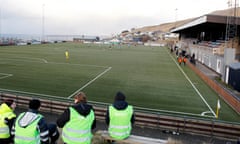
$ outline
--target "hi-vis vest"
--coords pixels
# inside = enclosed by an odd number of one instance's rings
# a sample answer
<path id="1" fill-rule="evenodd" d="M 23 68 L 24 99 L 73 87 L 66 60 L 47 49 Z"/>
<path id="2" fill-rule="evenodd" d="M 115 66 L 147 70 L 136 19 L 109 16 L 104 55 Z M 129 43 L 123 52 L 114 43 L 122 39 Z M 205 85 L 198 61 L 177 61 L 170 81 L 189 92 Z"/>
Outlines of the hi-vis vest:
<path id="1" fill-rule="evenodd" d="M 130 136 L 131 128 L 132 130 L 131 122 L 131 118 L 133 113 L 133 109 L 132 106 L 129 105 L 126 109 L 122 110 L 118 110 L 116 109 L 112 106 L 109 107 L 109 112 L 110 122 L 109 126 L 108 131 L 111 137 L 115 138 L 116 139 L 121 140 L 126 138 Z"/>
<path id="2" fill-rule="evenodd" d="M 37 125 L 39 121 L 43 116 L 41 114 L 37 114 L 37 116 L 28 126 L 24 128 L 19 125 L 19 122 L 24 115 L 26 113 L 21 113 L 18 117 L 15 123 L 15 131 L 14 144 L 38 144 L 42 143 L 40 141 L 40 134 L 38 130 L 37 132 Z"/>
<path id="3" fill-rule="evenodd" d="M 5 125 L 5 118 L 11 119 L 17 116 L 13 113 L 13 111 L 7 104 L 3 103 L 0 107 L 0 139 L 5 139 L 10 137 L 10 132 L 9 127 L 6 123 Z"/>
<path id="4" fill-rule="evenodd" d="M 65 125 L 63 128 L 62 135 L 63 141 L 68 144 L 91 144 L 92 135 L 91 130 L 92 124 L 95 118 L 93 110 L 91 110 L 89 114 L 85 117 L 79 114 L 74 108 L 70 107 L 70 119 Z"/>

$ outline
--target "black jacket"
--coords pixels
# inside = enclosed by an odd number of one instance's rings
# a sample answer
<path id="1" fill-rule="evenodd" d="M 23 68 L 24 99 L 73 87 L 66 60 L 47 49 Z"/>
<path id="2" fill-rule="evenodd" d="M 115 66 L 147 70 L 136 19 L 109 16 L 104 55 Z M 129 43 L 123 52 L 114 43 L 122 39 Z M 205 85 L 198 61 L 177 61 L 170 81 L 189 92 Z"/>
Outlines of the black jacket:
<path id="1" fill-rule="evenodd" d="M 74 108 L 79 114 L 83 116 L 87 116 L 90 112 L 92 110 L 94 111 L 93 107 L 91 105 L 84 103 L 79 103 L 72 106 L 72 108 Z M 57 120 L 56 122 L 58 127 L 63 128 L 66 123 L 70 120 L 70 110 L 69 108 L 65 110 L 60 116 Z M 95 118 L 92 125 L 92 129 L 94 129 L 96 126 L 96 118 Z"/>
<path id="2" fill-rule="evenodd" d="M 118 110 L 123 110 L 127 108 L 128 107 L 128 103 L 125 101 L 116 101 L 113 103 L 113 107 L 117 109 Z M 108 126 L 110 121 L 109 112 L 109 106 L 106 113 L 106 116 L 105 121 Z M 134 124 L 135 120 L 135 118 L 134 113 L 131 118 L 131 123 Z"/>

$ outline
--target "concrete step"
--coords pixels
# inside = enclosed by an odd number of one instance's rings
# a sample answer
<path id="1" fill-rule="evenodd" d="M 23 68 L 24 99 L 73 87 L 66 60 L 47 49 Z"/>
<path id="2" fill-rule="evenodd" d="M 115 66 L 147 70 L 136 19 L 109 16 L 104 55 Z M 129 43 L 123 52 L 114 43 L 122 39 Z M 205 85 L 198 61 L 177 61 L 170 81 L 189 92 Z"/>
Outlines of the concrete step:
<path id="1" fill-rule="evenodd" d="M 113 142 L 117 144 L 167 144 L 168 141 L 166 140 L 158 139 L 147 137 L 138 136 L 134 135 L 130 135 L 127 139 L 123 140 L 116 140 L 110 137 L 107 131 L 105 130 L 101 130 L 96 133 L 100 133 L 103 138 L 107 141 Z"/>

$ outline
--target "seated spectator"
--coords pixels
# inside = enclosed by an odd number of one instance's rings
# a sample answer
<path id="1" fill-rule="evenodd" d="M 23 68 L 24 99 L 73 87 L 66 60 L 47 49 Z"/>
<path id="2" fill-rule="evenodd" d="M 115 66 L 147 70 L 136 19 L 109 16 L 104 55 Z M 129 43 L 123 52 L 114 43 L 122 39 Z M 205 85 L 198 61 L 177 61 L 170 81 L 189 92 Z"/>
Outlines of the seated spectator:
<path id="1" fill-rule="evenodd" d="M 74 97 L 74 105 L 66 109 L 61 116 L 57 119 L 57 123 L 58 127 L 63 128 L 62 133 L 62 138 L 64 142 L 64 144 L 91 144 L 92 134 L 91 130 L 93 130 L 96 126 L 96 121 L 93 107 L 91 105 L 87 104 L 87 100 L 86 95 L 82 92 L 78 92 Z"/>
<path id="2" fill-rule="evenodd" d="M 13 142 L 13 136 L 11 134 L 11 130 L 14 122 L 16 118 L 14 111 L 16 107 L 16 103 L 11 99 L 7 99 L 1 104 L 0 109 L 0 144 L 9 144 Z"/>
<path id="3" fill-rule="evenodd" d="M 36 99 L 32 99 L 29 103 L 29 110 L 26 112 L 21 113 L 17 118 L 12 130 L 12 134 L 15 136 L 14 139 L 14 144 L 23 144 L 27 143 L 38 144 L 47 144 L 52 143 L 50 144 L 55 144 L 59 136 L 59 133 L 55 124 L 47 124 L 45 120 L 43 115 L 39 114 L 38 110 L 40 109 L 41 104 L 40 100 Z"/>
<path id="4" fill-rule="evenodd" d="M 115 95 L 114 103 L 108 107 L 106 115 L 106 123 L 108 126 L 108 131 L 110 136 L 115 139 L 120 140 L 125 139 L 129 137 L 132 129 L 132 124 L 133 126 L 135 119 L 134 121 L 133 107 L 126 102 L 125 100 L 125 96 L 123 93 L 119 92 Z"/>

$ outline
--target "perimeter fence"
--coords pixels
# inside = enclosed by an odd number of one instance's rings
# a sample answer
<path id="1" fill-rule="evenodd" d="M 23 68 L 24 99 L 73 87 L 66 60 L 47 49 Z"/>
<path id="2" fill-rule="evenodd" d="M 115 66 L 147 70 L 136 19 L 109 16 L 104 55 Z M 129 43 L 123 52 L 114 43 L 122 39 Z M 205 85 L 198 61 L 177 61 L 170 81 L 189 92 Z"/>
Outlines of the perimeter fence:
<path id="1" fill-rule="evenodd" d="M 139 126 L 168 131 L 172 131 L 180 133 L 184 133 L 210 136 L 211 137 L 231 139 L 237 140 L 236 139 L 240 138 L 240 123 L 232 122 L 228 122 L 215 119 L 211 119 L 198 117 L 194 117 L 190 116 L 165 113 L 163 113 L 158 111 L 150 110 L 142 108 L 135 108 L 135 120 L 136 118 L 135 124 Z M 0 91 L 0 100 L 1 102 L 6 99 L 16 99 L 17 107 L 24 108 L 28 107 L 29 100 L 36 97 L 41 100 L 42 104 L 40 110 L 44 112 L 55 114 L 59 114 L 63 112 L 66 108 L 72 105 L 73 100 L 65 98 L 58 97 L 40 96 L 27 95 L 18 93 L 14 93 L 5 91 Z M 95 102 L 90 101 L 89 103 L 94 107 L 95 111 L 96 119 L 100 121 L 105 120 L 105 116 L 107 108 L 109 104 L 105 103 Z"/>

